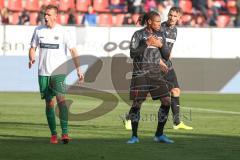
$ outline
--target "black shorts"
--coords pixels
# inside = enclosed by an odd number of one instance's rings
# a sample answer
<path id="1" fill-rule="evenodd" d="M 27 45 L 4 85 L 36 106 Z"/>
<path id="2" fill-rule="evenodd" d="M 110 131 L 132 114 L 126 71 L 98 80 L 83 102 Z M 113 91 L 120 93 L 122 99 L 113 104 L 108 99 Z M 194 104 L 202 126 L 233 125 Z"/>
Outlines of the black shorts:
<path id="1" fill-rule="evenodd" d="M 156 79 L 150 78 L 147 76 L 136 76 L 132 77 L 130 89 L 130 100 L 145 100 L 147 96 L 147 95 L 149 92 L 153 100 L 156 100 L 161 98 L 164 97 L 170 96 L 168 87 L 165 80 L 163 79 Z"/>
<path id="2" fill-rule="evenodd" d="M 176 74 L 174 69 L 173 68 L 170 70 L 169 71 L 165 76 L 167 82 L 166 82 L 170 91 L 172 89 L 175 88 L 180 88 L 178 82 Z"/>

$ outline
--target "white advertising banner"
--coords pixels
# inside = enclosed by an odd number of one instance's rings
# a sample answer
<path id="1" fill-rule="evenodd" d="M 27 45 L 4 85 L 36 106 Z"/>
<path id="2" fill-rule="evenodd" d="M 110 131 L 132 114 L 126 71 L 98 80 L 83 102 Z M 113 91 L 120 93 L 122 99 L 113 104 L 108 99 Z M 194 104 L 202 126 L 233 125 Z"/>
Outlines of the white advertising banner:
<path id="1" fill-rule="evenodd" d="M 125 56 L 129 56 L 129 49 L 131 38 L 135 31 L 141 28 L 135 27 L 114 27 L 110 28 L 110 37 L 109 42 L 107 46 L 104 47 L 109 49 L 109 56 L 113 56 L 115 54 L 119 54 L 121 53 L 127 55 Z"/>
<path id="2" fill-rule="evenodd" d="M 218 28 L 178 28 L 178 36 L 172 51 L 172 57 L 179 58 L 235 58 L 240 56 L 240 46 L 237 39 L 240 37 L 240 28 L 226 28 L 222 29 Z M 129 56 L 129 48 L 131 37 L 136 30 L 141 29 L 138 27 L 66 27 L 66 28 L 72 36 L 74 41 L 76 41 L 77 45 L 77 49 L 80 55 L 93 55 L 99 57 L 105 57 L 112 56 L 116 54 L 122 53 Z M 7 26 L 0 26 L 0 42 L 1 46 L 0 55 L 13 56 L 27 56 L 31 38 L 35 27 L 33 26 L 18 26 Z"/>
<path id="3" fill-rule="evenodd" d="M 5 33 L 5 42 L 4 55 L 11 56 L 24 56 L 28 55 L 28 50 L 30 46 L 30 43 L 33 32 L 35 27 L 31 26 L 24 26 L 12 25 L 8 25 L 10 26 L 6 26 Z"/>
<path id="4" fill-rule="evenodd" d="M 0 56 L 1 56 L 5 53 L 3 52 L 4 50 L 4 44 L 5 46 L 4 41 L 4 26 L 1 26 L 0 24 Z"/>
<path id="5" fill-rule="evenodd" d="M 77 36 L 77 49 L 80 55 L 94 55 L 98 57 L 107 57 L 109 53 L 104 50 L 104 46 L 109 40 L 109 28 L 107 27 L 78 27 L 77 30 L 76 34 Z"/>
<path id="6" fill-rule="evenodd" d="M 212 30 L 212 57 L 221 58 L 239 58 L 240 56 L 240 45 L 239 41 L 240 33 L 240 29 L 238 28 L 215 28 L 213 29 Z"/>
<path id="7" fill-rule="evenodd" d="M 181 58 L 210 58 L 211 54 L 211 29 L 207 28 L 178 28 L 178 32 L 177 39 L 174 45 L 172 53 L 172 57 Z"/>

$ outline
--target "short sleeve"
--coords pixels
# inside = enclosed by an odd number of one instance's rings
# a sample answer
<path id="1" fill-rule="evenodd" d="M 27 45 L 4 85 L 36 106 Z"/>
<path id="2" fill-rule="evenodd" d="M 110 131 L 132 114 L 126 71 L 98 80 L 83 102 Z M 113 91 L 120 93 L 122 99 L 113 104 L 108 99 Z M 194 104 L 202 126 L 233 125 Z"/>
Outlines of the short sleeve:
<path id="1" fill-rule="evenodd" d="M 39 40 L 37 32 L 37 27 L 34 31 L 34 32 L 32 36 L 31 42 L 30 43 L 31 47 L 37 48 L 36 47 L 38 46 L 39 42 Z"/>

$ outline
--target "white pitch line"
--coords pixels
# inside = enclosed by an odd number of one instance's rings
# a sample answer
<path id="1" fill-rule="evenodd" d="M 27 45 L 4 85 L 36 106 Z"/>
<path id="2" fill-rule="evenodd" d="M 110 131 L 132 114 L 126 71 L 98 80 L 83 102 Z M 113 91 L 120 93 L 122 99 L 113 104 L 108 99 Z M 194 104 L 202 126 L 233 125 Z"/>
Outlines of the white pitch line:
<path id="1" fill-rule="evenodd" d="M 193 107 L 195 108 L 187 107 L 181 107 L 181 108 L 194 110 L 207 112 L 220 113 L 229 114 L 240 115 L 240 112 L 228 111 L 219 110 L 209 109 L 201 108 L 197 108 Z"/>
<path id="2" fill-rule="evenodd" d="M 184 107 L 180 105 L 180 108 L 193 110 L 200 111 L 208 112 L 217 113 L 227 114 L 240 115 L 240 112 L 230 111 L 219 110 L 209 109 L 195 107 L 191 108 L 193 107 Z M 149 103 L 143 105 L 147 105 L 152 106 L 152 104 L 147 104 Z"/>

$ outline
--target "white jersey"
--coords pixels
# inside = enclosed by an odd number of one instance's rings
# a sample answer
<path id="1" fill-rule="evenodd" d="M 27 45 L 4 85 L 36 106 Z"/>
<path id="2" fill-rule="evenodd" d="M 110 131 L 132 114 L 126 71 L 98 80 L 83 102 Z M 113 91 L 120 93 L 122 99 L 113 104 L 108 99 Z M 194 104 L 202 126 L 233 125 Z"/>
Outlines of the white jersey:
<path id="1" fill-rule="evenodd" d="M 71 39 L 70 40 L 70 35 L 61 25 L 57 24 L 56 26 L 52 28 L 48 28 L 48 27 L 44 25 L 36 27 L 31 42 L 31 47 L 39 47 L 39 59 L 38 70 L 38 74 L 44 76 L 48 76 L 58 74 L 66 74 L 66 69 L 65 71 L 61 70 L 60 72 L 54 72 L 59 66 L 66 62 L 67 58 L 67 49 L 70 49 L 75 47 L 75 45 Z"/>

